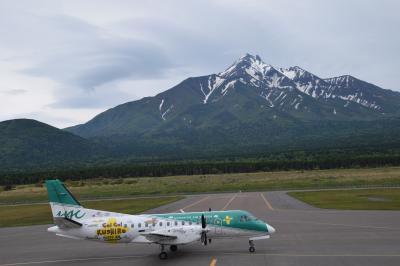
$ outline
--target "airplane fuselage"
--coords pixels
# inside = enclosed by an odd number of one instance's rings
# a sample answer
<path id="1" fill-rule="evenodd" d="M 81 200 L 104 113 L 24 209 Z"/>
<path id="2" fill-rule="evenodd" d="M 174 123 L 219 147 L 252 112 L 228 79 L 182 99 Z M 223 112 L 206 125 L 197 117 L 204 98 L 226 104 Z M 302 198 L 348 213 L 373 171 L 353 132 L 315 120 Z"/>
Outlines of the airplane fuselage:
<path id="1" fill-rule="evenodd" d="M 82 209 L 80 212 L 60 213 L 60 217 L 67 215 L 74 215 L 74 218 L 82 223 L 82 227 L 78 228 L 74 228 L 62 229 L 57 226 L 49 228 L 49 231 L 64 236 L 74 238 L 100 241 L 111 243 L 154 243 L 172 245 L 178 245 L 190 243 L 200 239 L 201 223 L 201 216 L 204 215 L 207 222 L 207 233 L 208 237 L 213 239 L 235 237 L 240 237 L 265 236 L 270 234 L 273 228 L 245 211 L 228 211 L 194 212 L 139 215 L 128 215 L 104 212 L 99 212 L 93 217 L 83 219 L 86 214 L 96 210 Z M 153 232 L 161 232 L 167 235 L 171 235 L 178 236 L 174 239 L 169 238 L 152 241 L 151 236 L 147 234 Z"/>

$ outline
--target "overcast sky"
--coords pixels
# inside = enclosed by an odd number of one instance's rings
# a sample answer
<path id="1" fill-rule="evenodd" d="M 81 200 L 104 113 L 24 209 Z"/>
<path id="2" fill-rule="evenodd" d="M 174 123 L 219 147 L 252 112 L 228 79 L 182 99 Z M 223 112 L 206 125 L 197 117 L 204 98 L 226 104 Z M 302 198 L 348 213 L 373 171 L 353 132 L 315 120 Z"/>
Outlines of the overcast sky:
<path id="1" fill-rule="evenodd" d="M 387 89 L 399 90 L 400 38 L 400 1 L 336 0 L 298 0 L 254 1 L 250 0 L 154 1 L 88 1 L 44 1 L 0 0 L 0 121 L 16 118 L 33 118 L 58 127 L 64 127 L 85 122 L 100 112 L 119 104 L 159 93 L 175 85 L 187 77 L 220 72 L 246 52 L 260 55 L 264 61 L 278 67 L 300 66 L 323 78 L 345 74 L 349 74 Z"/>

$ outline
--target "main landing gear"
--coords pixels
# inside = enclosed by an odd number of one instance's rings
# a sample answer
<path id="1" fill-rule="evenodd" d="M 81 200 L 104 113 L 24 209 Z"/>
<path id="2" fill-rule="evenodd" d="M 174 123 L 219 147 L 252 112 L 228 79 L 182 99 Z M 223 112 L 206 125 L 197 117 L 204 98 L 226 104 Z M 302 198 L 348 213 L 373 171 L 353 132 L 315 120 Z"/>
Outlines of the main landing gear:
<path id="1" fill-rule="evenodd" d="M 166 252 L 165 251 L 165 247 L 162 243 L 162 245 L 160 245 L 161 249 L 161 251 L 159 255 L 159 258 L 162 260 L 164 260 L 168 258 L 168 256 Z"/>
<path id="2" fill-rule="evenodd" d="M 160 245 L 161 251 L 159 255 L 159 258 L 162 260 L 164 260 L 168 258 L 168 255 L 166 251 L 165 253 L 165 245 L 163 244 Z M 178 250 L 178 246 L 176 245 L 170 245 L 170 251 L 172 252 L 176 252 Z"/>
<path id="3" fill-rule="evenodd" d="M 255 247 L 253 246 L 255 246 L 253 242 L 253 240 L 249 240 L 249 246 L 250 244 L 249 251 L 250 253 L 254 253 L 255 251 Z"/>

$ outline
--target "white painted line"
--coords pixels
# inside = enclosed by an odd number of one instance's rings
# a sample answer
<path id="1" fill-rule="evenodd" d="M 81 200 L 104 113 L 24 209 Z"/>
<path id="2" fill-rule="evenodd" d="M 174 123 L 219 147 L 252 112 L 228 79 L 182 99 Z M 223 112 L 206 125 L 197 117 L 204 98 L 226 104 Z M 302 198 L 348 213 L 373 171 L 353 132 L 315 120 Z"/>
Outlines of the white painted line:
<path id="1" fill-rule="evenodd" d="M 83 258 L 79 259 L 79 258 L 74 259 L 54 260 L 35 261 L 23 262 L 10 263 L 6 264 L 1 264 L 0 266 L 12 266 L 23 265 L 42 264 L 58 263 L 67 262 L 72 262 L 91 261 L 99 260 L 116 259 L 135 258 L 142 258 L 150 256 L 148 255 L 136 255 L 131 256 L 123 256 L 115 257 L 117 256 L 111 257 L 101 257 Z"/>
<path id="2" fill-rule="evenodd" d="M 218 255 L 233 255 L 240 256 L 245 255 L 252 256 L 268 256 L 291 257 L 400 257 L 400 254 L 351 254 L 347 253 L 343 254 L 307 254 L 285 253 L 274 253 L 258 252 L 254 253 L 242 252 L 222 252 Z M 23 265 L 46 264 L 56 263 L 71 262 L 82 262 L 86 261 L 107 260 L 113 260 L 135 258 L 141 258 L 150 257 L 153 255 L 133 255 L 131 256 L 98 257 L 75 259 L 53 260 L 36 261 L 24 262 L 18 262 L 14 263 L 0 264 L 0 266 L 14 266 Z M 197 252 L 190 253 L 188 254 L 197 255 L 204 255 L 208 256 L 210 252 L 202 252 L 201 251 Z M 214 261 L 212 259 L 211 263 Z M 216 264 L 216 258 L 215 261 Z"/>
<path id="3" fill-rule="evenodd" d="M 269 220 L 270 222 L 285 223 L 298 223 L 316 225 L 320 225 L 339 226 L 350 227 L 359 228 L 372 229 L 376 229 L 391 230 L 400 231 L 400 228 L 388 227 L 373 226 L 363 225 L 352 225 L 348 224 L 332 223 L 315 222 L 301 221 L 289 221 L 273 220 Z"/>
<path id="4" fill-rule="evenodd" d="M 242 252 L 224 252 L 220 254 L 223 255 L 236 255 L 263 256 L 269 256 L 290 257 L 400 257 L 400 254 L 345 254 L 300 254 L 280 253 L 262 253 L 258 252 L 254 253 Z"/>

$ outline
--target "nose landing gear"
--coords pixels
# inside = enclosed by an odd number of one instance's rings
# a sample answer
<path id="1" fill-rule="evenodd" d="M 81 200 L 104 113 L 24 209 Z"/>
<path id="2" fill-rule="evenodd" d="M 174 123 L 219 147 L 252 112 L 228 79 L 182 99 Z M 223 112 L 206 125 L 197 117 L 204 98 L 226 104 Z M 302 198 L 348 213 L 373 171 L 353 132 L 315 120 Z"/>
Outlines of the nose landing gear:
<path id="1" fill-rule="evenodd" d="M 165 250 L 165 246 L 164 245 L 160 245 L 161 249 L 161 251 L 159 255 L 159 258 L 162 260 L 164 260 L 168 258 L 168 256 L 166 252 L 163 250 Z"/>
<path id="2" fill-rule="evenodd" d="M 250 253 L 254 253 L 255 251 L 255 246 L 253 242 L 253 240 L 249 240 L 249 246 L 250 244 L 249 251 Z"/>

